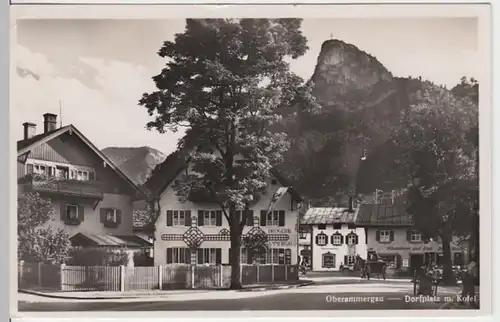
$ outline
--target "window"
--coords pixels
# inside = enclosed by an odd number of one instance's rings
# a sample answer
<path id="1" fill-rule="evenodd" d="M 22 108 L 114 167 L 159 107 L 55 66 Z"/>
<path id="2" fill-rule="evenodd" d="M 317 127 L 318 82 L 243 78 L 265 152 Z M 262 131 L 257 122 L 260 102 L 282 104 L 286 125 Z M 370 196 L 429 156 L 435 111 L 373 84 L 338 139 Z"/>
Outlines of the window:
<path id="1" fill-rule="evenodd" d="M 216 217 L 217 219 L 216 211 L 203 211 L 203 226 L 216 226 Z"/>
<path id="2" fill-rule="evenodd" d="M 326 224 L 319 224 L 318 227 L 319 230 L 325 230 L 326 228 Z"/>
<path id="3" fill-rule="evenodd" d="M 340 230 L 341 228 L 341 224 L 340 223 L 337 223 L 333 224 L 333 229 L 336 230 Z"/>
<path id="4" fill-rule="evenodd" d="M 380 233 L 379 241 L 384 243 L 385 242 L 391 242 L 391 235 L 389 230 L 380 230 L 379 235 Z"/>
<path id="5" fill-rule="evenodd" d="M 307 239 L 307 233 L 303 232 L 302 231 L 299 235 L 299 239 Z"/>
<path id="6" fill-rule="evenodd" d="M 329 252 L 322 255 L 322 267 L 329 268 L 335 268 L 336 257 L 335 255 Z"/>
<path id="7" fill-rule="evenodd" d="M 115 223 L 117 220 L 117 213 L 116 209 L 110 208 L 108 209 L 106 209 L 106 221 Z"/>
<path id="8" fill-rule="evenodd" d="M 342 243 L 342 235 L 340 234 L 336 234 L 332 235 L 332 244 L 335 245 L 341 245 Z"/>
<path id="9" fill-rule="evenodd" d="M 66 220 L 73 221 L 78 220 L 78 206 L 76 205 L 66 205 Z"/>
<path id="10" fill-rule="evenodd" d="M 351 233 L 347 235 L 346 242 L 348 245 L 352 245 L 357 244 L 357 235 L 353 233 Z"/>
<path id="11" fill-rule="evenodd" d="M 348 229 L 356 229 L 356 227 L 354 223 L 348 223 Z"/>
<path id="12" fill-rule="evenodd" d="M 278 226 L 279 224 L 279 211 L 275 210 L 268 213 L 267 212 L 266 221 L 266 226 Z"/>
<path id="13" fill-rule="evenodd" d="M 167 248 L 167 264 L 190 264 L 191 262 L 191 252 L 189 248 Z"/>
<path id="14" fill-rule="evenodd" d="M 285 249 L 283 248 L 271 248 L 267 250 L 266 255 L 266 263 L 269 264 L 285 264 Z"/>
<path id="15" fill-rule="evenodd" d="M 92 171 L 85 170 L 81 169 L 73 169 L 71 170 L 70 171 L 70 179 L 82 181 L 95 180 L 95 173 Z"/>
<path id="16" fill-rule="evenodd" d="M 185 226 L 186 218 L 186 211 L 173 211 L 172 214 L 173 222 L 173 226 Z"/>
<path id="17" fill-rule="evenodd" d="M 418 232 L 412 231 L 410 235 L 410 241 L 413 242 L 421 242 L 422 240 L 421 234 Z"/>
<path id="18" fill-rule="evenodd" d="M 324 246 L 326 245 L 328 241 L 327 240 L 327 235 L 323 233 L 321 233 L 316 236 L 316 244 L 320 246 Z"/>
<path id="19" fill-rule="evenodd" d="M 199 248 L 197 251 L 197 264 L 220 264 L 221 253 L 221 249 L 219 248 Z"/>
<path id="20" fill-rule="evenodd" d="M 356 260 L 356 256 L 354 255 L 347 255 L 346 258 L 346 262 L 345 264 L 349 266 L 353 266 L 355 264 Z"/>
<path id="21" fill-rule="evenodd" d="M 397 264 L 396 255 L 385 255 L 381 254 L 383 255 L 379 255 L 379 260 L 381 260 L 387 263 L 388 267 L 391 268 L 396 268 L 397 266 Z"/>

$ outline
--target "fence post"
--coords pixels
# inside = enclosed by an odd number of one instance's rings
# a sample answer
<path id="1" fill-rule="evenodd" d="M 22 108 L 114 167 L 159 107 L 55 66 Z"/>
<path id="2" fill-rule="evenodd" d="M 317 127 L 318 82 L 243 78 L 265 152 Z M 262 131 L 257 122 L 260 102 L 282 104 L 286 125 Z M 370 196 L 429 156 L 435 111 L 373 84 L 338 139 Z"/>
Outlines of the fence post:
<path id="1" fill-rule="evenodd" d="M 274 264 L 271 264 L 271 281 L 273 282 L 275 278 L 274 273 Z"/>
<path id="2" fill-rule="evenodd" d="M 284 266 L 285 270 L 284 274 L 285 278 L 285 281 L 288 281 L 288 268 L 286 264 Z"/>
<path id="3" fill-rule="evenodd" d="M 220 265 L 219 266 L 220 277 L 219 278 L 220 288 L 223 288 L 223 280 L 224 282 L 223 276 L 224 268 L 223 270 L 223 266 L 222 264 Z"/>
<path id="4" fill-rule="evenodd" d="M 65 276 L 64 272 L 65 270 L 66 264 L 62 263 L 60 266 L 60 290 L 63 291 L 65 290 L 64 287 L 66 283 L 65 282 Z"/>
<path id="5" fill-rule="evenodd" d="M 240 282 L 242 285 L 243 274 L 242 276 L 243 272 L 243 264 L 240 263 L 240 269 L 239 267 L 240 271 L 240 275 L 239 273 L 240 278 Z"/>
<path id="6" fill-rule="evenodd" d="M 256 282 L 259 283 L 260 281 L 260 271 L 258 263 L 256 266 Z"/>
<path id="7" fill-rule="evenodd" d="M 39 262 L 38 265 L 38 275 L 37 273 L 38 281 L 38 286 L 41 287 L 42 285 L 42 264 L 43 266 L 42 262 Z"/>
<path id="8" fill-rule="evenodd" d="M 120 291 L 123 292 L 125 291 L 125 267 L 126 266 L 122 265 L 120 267 Z"/>
<path id="9" fill-rule="evenodd" d="M 162 265 L 159 265 L 158 268 L 158 284 L 159 290 L 162 290 L 163 284 L 163 277 L 162 275 L 163 269 Z"/>
<path id="10" fill-rule="evenodd" d="M 191 288 L 194 289 L 195 287 L 195 266 L 197 265 L 191 265 Z"/>

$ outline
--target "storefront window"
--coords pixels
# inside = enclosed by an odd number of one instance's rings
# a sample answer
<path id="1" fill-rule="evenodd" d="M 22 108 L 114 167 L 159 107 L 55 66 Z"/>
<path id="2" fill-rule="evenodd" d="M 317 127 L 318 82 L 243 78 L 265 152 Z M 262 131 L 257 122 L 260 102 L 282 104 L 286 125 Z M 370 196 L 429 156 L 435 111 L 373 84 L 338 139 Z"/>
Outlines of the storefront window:
<path id="1" fill-rule="evenodd" d="M 379 259 L 387 263 L 389 268 L 396 268 L 397 265 L 396 260 L 396 255 L 385 255 L 381 254 L 383 255 L 379 255 Z"/>
<path id="2" fill-rule="evenodd" d="M 331 268 L 335 268 L 335 256 L 336 255 L 329 252 L 322 255 L 322 267 Z"/>

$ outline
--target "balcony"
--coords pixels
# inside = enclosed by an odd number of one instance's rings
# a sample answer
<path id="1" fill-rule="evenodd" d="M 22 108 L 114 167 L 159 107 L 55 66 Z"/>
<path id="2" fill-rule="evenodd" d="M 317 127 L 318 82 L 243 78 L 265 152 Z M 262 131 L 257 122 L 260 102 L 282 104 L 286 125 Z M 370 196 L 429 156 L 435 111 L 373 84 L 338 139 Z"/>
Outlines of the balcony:
<path id="1" fill-rule="evenodd" d="M 102 200 L 103 198 L 103 194 L 102 183 L 97 181 L 85 181 L 52 177 L 33 175 L 27 175 L 19 180 L 18 182 L 22 187 L 24 192 L 36 192 L 45 194 L 60 195 L 95 199 Z"/>

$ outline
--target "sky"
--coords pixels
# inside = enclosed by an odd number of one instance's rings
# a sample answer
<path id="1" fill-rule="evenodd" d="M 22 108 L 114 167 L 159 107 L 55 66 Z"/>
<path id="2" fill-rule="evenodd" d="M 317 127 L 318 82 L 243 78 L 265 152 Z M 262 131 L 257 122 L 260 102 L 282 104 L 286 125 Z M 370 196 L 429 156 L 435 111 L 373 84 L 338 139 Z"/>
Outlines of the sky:
<path id="1" fill-rule="evenodd" d="M 16 114 L 16 121 L 13 125 L 16 140 L 22 139 L 22 122 L 32 122 L 37 124 L 37 134 L 43 130 L 43 113 L 55 113 L 63 125 L 73 124 L 100 149 L 110 146 L 129 147 L 149 146 L 167 154 L 173 152 L 182 133 L 160 133 L 146 130 L 145 125 L 151 119 L 144 108 L 137 104 L 143 93 L 155 90 L 151 77 L 158 74 L 165 63 L 157 54 L 164 40 L 173 40 L 175 33 L 184 32 L 185 20 L 68 20 L 62 20 L 21 20 L 17 22 L 17 43 L 13 56 L 17 71 L 13 85 L 14 104 L 12 112 Z M 462 76 L 478 78 L 479 56 L 477 49 L 477 20 L 466 18 L 443 18 L 407 19 L 304 19 L 302 25 L 303 34 L 307 37 L 310 49 L 305 55 L 292 62 L 290 69 L 305 79 L 311 78 L 323 42 L 329 39 L 339 39 L 352 44 L 375 57 L 396 77 L 421 77 L 452 88 Z"/>

